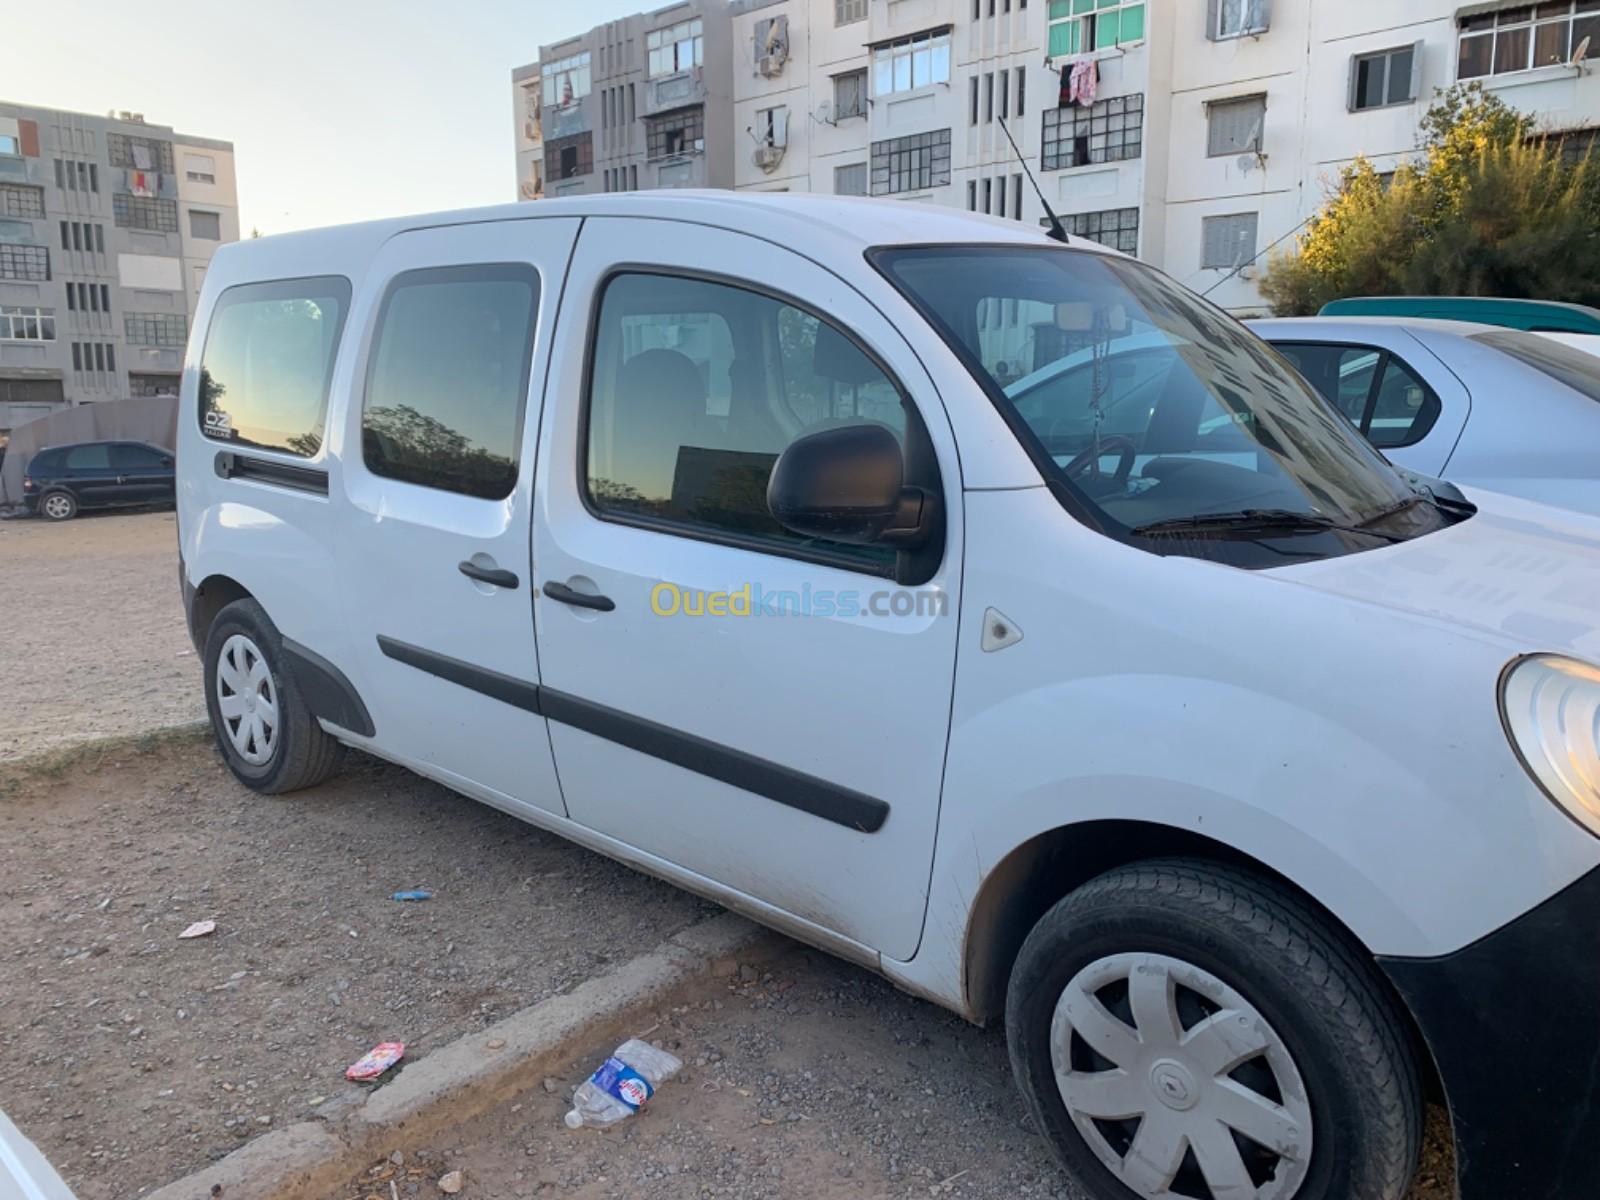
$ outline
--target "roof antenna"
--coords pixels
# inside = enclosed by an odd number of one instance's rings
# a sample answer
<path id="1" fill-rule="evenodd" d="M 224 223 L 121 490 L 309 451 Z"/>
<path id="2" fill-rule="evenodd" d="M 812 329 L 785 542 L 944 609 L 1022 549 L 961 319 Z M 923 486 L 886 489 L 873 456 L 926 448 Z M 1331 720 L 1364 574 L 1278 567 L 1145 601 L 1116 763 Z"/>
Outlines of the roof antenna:
<path id="1" fill-rule="evenodd" d="M 998 122 L 1008 141 L 1018 161 L 1041 202 L 1049 222 L 1048 236 L 1064 244 L 1070 244 L 1068 234 L 1058 217 L 1045 198 L 1029 165 L 1021 153 L 1003 117 L 997 117 Z"/>

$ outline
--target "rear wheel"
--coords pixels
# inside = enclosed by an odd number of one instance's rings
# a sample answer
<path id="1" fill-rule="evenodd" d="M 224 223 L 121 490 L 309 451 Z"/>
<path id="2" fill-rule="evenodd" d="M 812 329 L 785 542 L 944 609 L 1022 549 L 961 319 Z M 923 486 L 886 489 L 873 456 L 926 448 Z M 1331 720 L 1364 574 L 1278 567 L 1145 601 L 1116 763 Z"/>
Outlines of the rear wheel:
<path id="1" fill-rule="evenodd" d="M 1301 900 L 1261 879 L 1210 864 L 1174 860 L 1135 864 L 1095 879 L 1050 909 L 1025 941 L 1008 988 L 1007 1029 L 1013 1069 L 1035 1118 L 1069 1171 L 1095 1200 L 1402 1200 L 1415 1168 L 1420 1145 L 1421 1105 L 1418 1081 L 1399 1014 L 1368 963 Z"/>
<path id="2" fill-rule="evenodd" d="M 39 502 L 39 510 L 42 515 L 53 521 L 64 521 L 74 518 L 78 511 L 77 501 L 70 493 L 63 491 L 54 491 L 44 495 Z"/>
<path id="3" fill-rule="evenodd" d="M 283 793 L 316 785 L 334 774 L 342 758 L 343 746 L 323 730 L 305 703 L 292 675 L 284 669 L 281 637 L 261 606 L 254 599 L 242 599 L 223 607 L 211 625 L 205 647 L 205 683 L 208 712 L 221 750 L 235 776 L 258 793 Z"/>

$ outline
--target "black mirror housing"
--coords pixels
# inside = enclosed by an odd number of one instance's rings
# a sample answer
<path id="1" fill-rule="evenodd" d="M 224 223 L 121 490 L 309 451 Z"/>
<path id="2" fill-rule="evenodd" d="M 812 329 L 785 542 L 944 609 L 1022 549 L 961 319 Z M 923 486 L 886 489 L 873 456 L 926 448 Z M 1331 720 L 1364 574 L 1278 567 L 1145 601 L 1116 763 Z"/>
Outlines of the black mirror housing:
<path id="1" fill-rule="evenodd" d="M 912 549 L 923 542 L 933 526 L 934 502 L 922 489 L 904 485 L 904 463 L 899 443 L 889 428 L 874 424 L 856 424 L 827 429 L 802 436 L 788 446 L 774 466 L 767 489 L 769 512 L 786 528 L 800 535 L 849 544 L 886 544 Z"/>

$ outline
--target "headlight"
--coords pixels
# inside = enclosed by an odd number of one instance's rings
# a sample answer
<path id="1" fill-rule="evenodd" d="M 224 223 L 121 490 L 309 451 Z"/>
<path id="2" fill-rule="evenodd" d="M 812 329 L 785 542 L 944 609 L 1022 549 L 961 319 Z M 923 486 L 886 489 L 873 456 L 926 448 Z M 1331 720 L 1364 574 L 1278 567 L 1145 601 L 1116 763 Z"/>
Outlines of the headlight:
<path id="1" fill-rule="evenodd" d="M 1551 799 L 1592 833 L 1600 837 L 1600 668 L 1570 658 L 1544 654 L 1525 657 L 1511 666 L 1503 675 L 1500 690 L 1501 713 L 1507 733 L 1525 768 Z"/>

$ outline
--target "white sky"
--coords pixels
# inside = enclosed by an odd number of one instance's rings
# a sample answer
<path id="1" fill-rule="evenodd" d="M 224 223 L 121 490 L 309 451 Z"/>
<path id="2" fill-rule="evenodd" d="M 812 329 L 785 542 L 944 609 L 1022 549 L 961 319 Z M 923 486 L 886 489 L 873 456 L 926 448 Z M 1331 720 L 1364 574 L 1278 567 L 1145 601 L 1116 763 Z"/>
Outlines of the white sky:
<path id="1" fill-rule="evenodd" d="M 141 4 L 107 0 L 10 3 L 0 27 L 0 100 L 98 114 L 127 109 L 188 134 L 230 140 L 235 146 L 242 233 L 256 226 L 265 234 L 405 213 L 511 201 L 517 197 L 510 70 L 537 57 L 539 47 L 627 13 L 660 6 L 655 0 L 315 0 L 274 0 L 254 5 L 235 0 L 162 0 Z"/>

